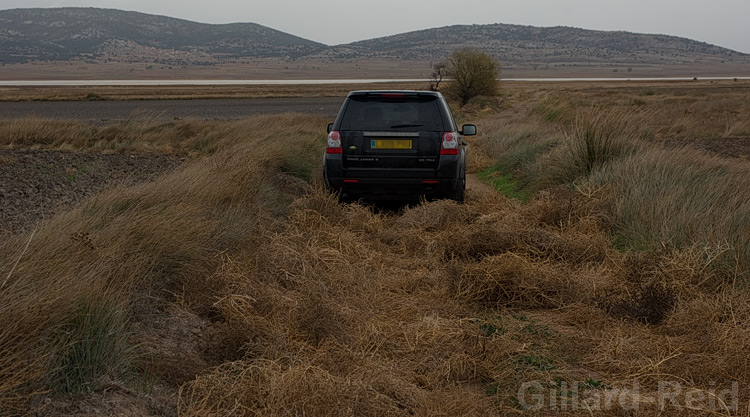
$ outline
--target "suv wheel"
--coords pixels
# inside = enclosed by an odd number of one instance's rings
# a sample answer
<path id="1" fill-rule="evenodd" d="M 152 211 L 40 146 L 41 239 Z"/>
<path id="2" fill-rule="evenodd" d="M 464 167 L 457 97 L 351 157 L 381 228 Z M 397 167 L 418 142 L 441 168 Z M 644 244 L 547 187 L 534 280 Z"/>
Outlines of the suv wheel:
<path id="1" fill-rule="evenodd" d="M 449 198 L 455 201 L 460 203 L 464 202 L 465 194 L 465 180 L 462 180 L 457 186 L 455 191 L 449 196 Z"/>

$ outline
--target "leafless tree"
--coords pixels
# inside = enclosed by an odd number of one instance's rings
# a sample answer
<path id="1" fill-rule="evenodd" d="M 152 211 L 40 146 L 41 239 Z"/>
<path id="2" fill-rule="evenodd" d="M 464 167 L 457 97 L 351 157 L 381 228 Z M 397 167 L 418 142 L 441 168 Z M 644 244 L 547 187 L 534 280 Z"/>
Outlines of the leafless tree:
<path id="1" fill-rule="evenodd" d="M 433 65 L 433 71 L 430 77 L 430 89 L 433 91 L 439 91 L 439 86 L 443 79 L 447 74 L 447 65 L 443 62 L 439 62 Z"/>

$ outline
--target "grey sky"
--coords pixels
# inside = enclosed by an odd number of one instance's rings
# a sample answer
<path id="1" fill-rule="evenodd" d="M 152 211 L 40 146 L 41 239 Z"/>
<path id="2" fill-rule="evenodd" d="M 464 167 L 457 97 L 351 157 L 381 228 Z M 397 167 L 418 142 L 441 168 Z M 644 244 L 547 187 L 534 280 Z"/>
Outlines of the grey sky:
<path id="1" fill-rule="evenodd" d="M 217 0 L 98 0 L 0 0 L 0 9 L 24 7 L 54 7 L 79 6 L 113 8 L 163 15 L 208 23 L 253 22 L 326 44 L 338 44 L 421 29 L 457 24 L 475 24 L 504 23 L 540 26 L 573 26 L 587 29 L 612 30 L 675 35 L 715 44 L 750 54 L 750 0 L 539 0 L 434 0 L 428 1 L 406 0 L 271 0 L 267 1 Z"/>

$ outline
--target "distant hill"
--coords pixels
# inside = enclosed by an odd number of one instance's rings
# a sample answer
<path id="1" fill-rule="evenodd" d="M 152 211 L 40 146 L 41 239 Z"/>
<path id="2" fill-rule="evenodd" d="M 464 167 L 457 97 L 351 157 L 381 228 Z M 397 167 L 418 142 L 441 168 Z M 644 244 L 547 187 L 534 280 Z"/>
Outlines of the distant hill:
<path id="1" fill-rule="evenodd" d="M 52 8 L 48 9 L 17 9 L 0 11 L 0 60 L 4 62 L 25 62 L 31 60 L 66 60 L 84 55 L 101 54 L 116 50 L 129 50 L 134 59 L 139 53 L 148 55 L 148 48 L 163 50 L 174 50 L 189 53 L 193 57 L 217 55 L 231 57 L 293 57 L 306 55 L 325 49 L 325 45 L 252 23 L 242 23 L 217 25 L 196 23 L 185 20 L 147 14 L 108 9 L 90 8 Z"/>
<path id="2" fill-rule="evenodd" d="M 460 25 L 416 31 L 343 45 L 329 46 L 252 23 L 213 25 L 154 15 L 101 8 L 51 8 L 47 9 L 17 9 L 0 11 L 0 64 L 66 61 L 83 61 L 87 64 L 139 65 L 145 68 L 189 68 L 197 65 L 248 64 L 254 59 L 271 59 L 279 63 L 268 77 L 285 71 L 331 71 L 324 65 L 334 62 L 346 63 L 399 61 L 417 68 L 407 74 L 422 75 L 429 65 L 415 63 L 445 60 L 456 48 L 471 47 L 485 51 L 497 58 L 505 66 L 537 70 L 537 66 L 557 68 L 600 66 L 650 67 L 657 71 L 675 65 L 700 66 L 722 64 L 726 61 L 741 65 L 750 62 L 748 55 L 713 45 L 675 36 L 597 31 L 566 27 L 545 28 L 504 24 L 478 25 Z M 383 66 L 383 76 L 392 76 L 394 66 Z M 300 60 L 293 66 L 284 63 Z M 374 76 L 372 70 L 362 76 Z M 311 76 L 327 76 L 320 72 Z"/>
<path id="3" fill-rule="evenodd" d="M 567 27 L 552 27 L 548 28 L 503 24 L 485 25 L 458 25 L 417 31 L 341 45 L 324 50 L 319 54 L 333 57 L 348 58 L 358 57 L 398 59 L 432 59 L 446 56 L 456 49 L 464 47 L 476 48 L 491 54 L 504 63 L 513 62 L 601 62 L 605 61 L 662 63 L 677 62 L 681 63 L 698 61 L 707 58 L 747 56 L 739 52 L 709 44 L 675 36 L 643 34 L 618 31 L 613 32 L 589 30 Z"/>

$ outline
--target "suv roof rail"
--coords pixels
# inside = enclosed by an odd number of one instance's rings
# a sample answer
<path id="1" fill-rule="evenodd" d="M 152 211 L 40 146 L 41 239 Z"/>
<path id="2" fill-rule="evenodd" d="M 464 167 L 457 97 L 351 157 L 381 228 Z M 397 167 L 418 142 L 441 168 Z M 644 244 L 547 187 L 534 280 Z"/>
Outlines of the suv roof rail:
<path id="1" fill-rule="evenodd" d="M 439 92 L 427 91 L 405 90 L 366 90 L 362 91 L 353 91 L 348 94 L 348 96 L 365 95 L 394 96 L 392 97 L 401 96 L 430 96 L 437 97 L 441 94 Z"/>

